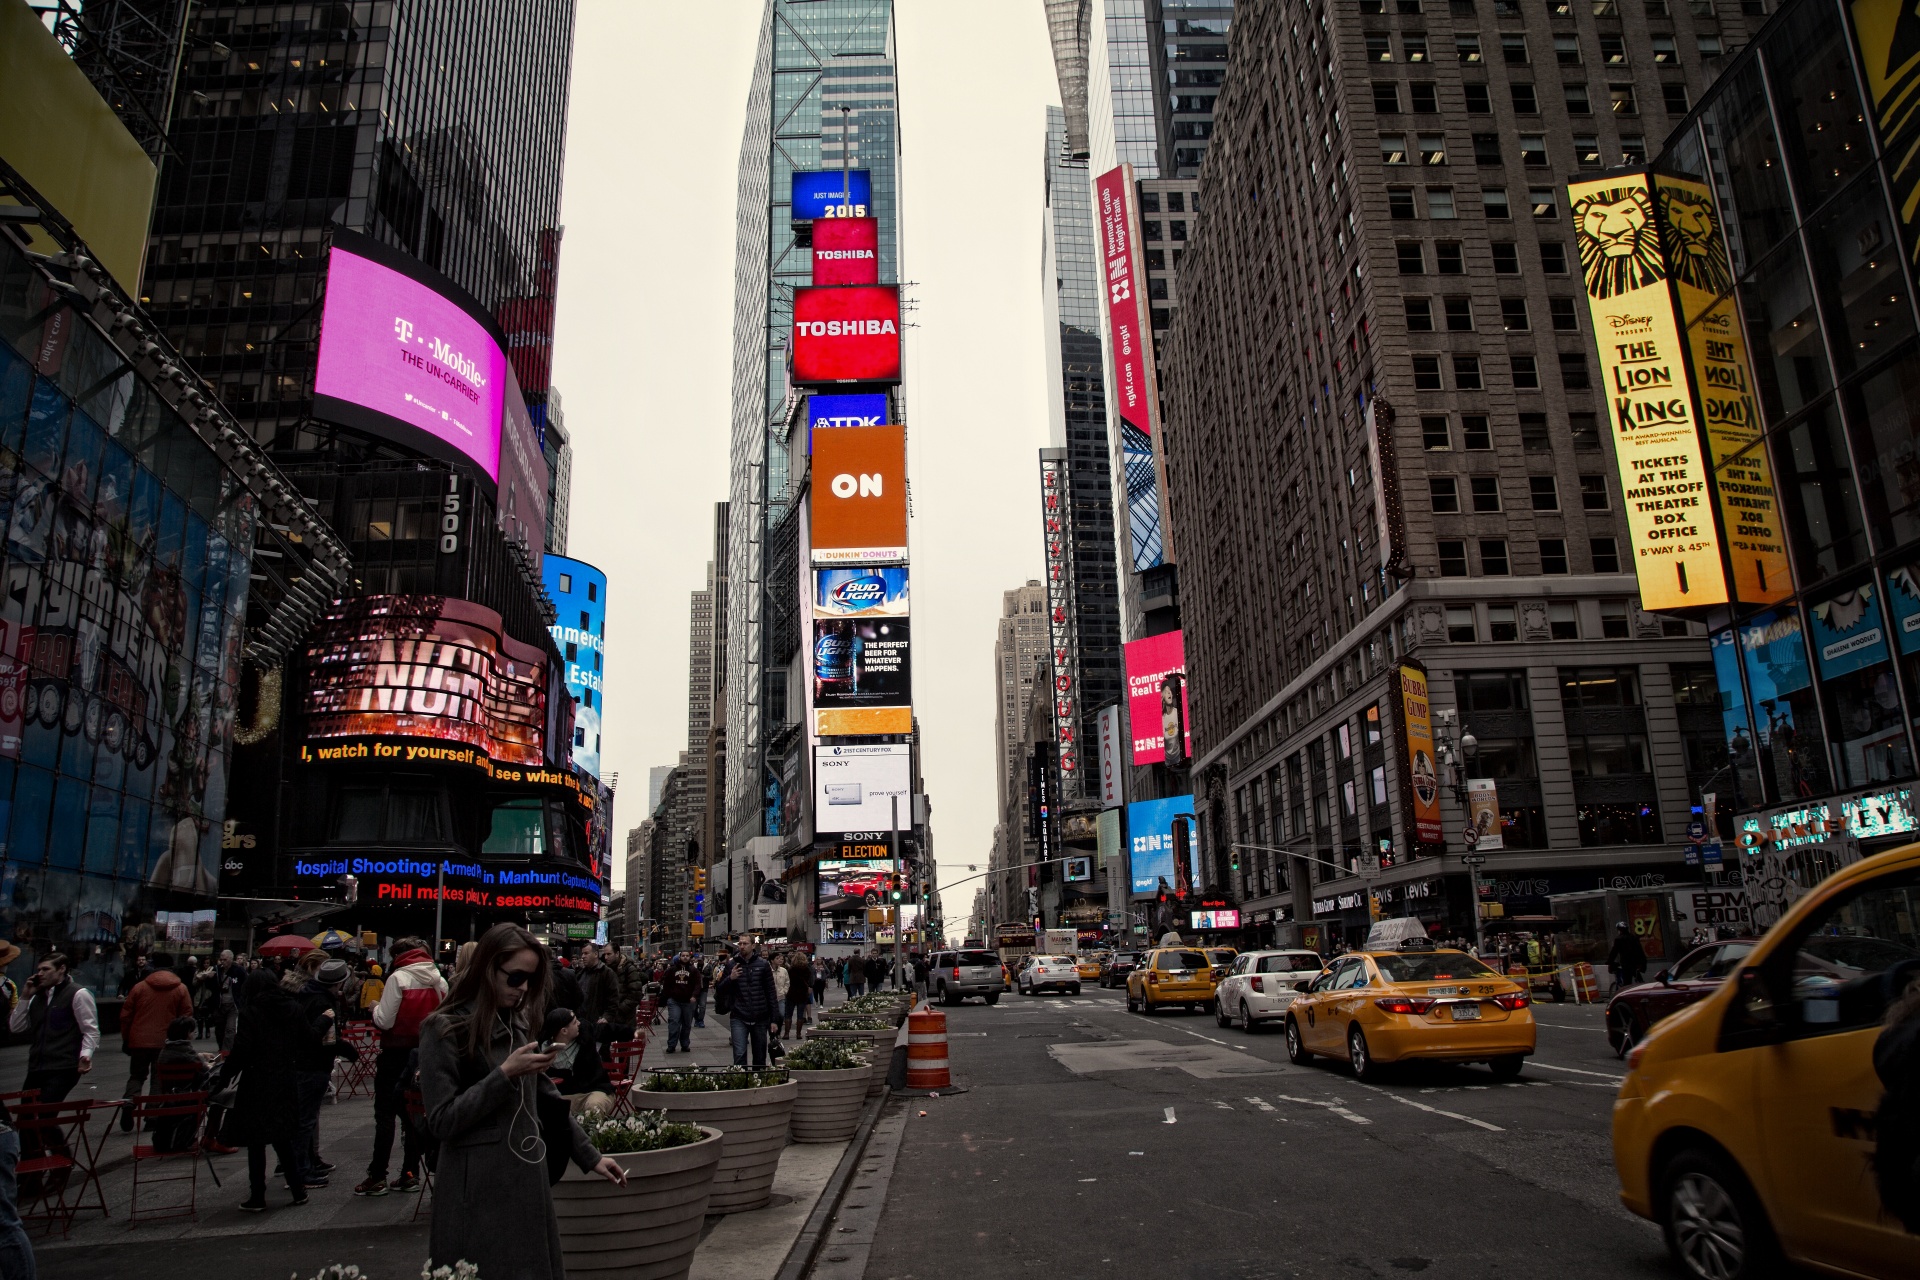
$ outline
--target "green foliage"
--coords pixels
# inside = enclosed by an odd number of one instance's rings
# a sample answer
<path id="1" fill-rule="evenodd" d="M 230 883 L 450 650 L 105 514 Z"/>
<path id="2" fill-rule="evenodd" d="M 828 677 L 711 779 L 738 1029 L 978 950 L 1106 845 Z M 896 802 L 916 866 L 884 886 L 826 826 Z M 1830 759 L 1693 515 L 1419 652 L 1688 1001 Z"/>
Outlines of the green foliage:
<path id="1" fill-rule="evenodd" d="M 786 1070 L 774 1068 L 756 1070 L 734 1067 L 716 1070 L 693 1068 L 682 1070 L 658 1070 L 649 1075 L 643 1087 L 646 1091 L 687 1093 L 738 1090 L 775 1086 L 789 1081 Z"/>
<path id="2" fill-rule="evenodd" d="M 865 1016 L 840 1016 L 822 1018 L 818 1025 L 820 1029 L 831 1030 L 857 1030 L 874 1031 L 895 1029 L 896 1025 L 891 1019 Z"/>
<path id="3" fill-rule="evenodd" d="M 668 1121 L 662 1110 L 645 1110 L 621 1117 L 582 1117 L 582 1128 L 592 1145 L 604 1155 L 661 1150 L 699 1142 L 704 1137 L 698 1125 Z"/>
<path id="4" fill-rule="evenodd" d="M 789 1070 L 806 1071 L 842 1070 L 869 1065 L 864 1052 L 866 1044 L 856 1040 L 817 1037 L 805 1040 L 787 1052 L 785 1064 Z"/>

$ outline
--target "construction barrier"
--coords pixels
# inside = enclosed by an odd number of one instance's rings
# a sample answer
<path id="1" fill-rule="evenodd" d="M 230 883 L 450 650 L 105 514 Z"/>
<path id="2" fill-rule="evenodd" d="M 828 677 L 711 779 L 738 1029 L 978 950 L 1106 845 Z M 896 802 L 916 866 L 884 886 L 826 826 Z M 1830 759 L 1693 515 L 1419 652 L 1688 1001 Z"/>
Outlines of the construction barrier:
<path id="1" fill-rule="evenodd" d="M 1587 962 L 1579 962 L 1571 966 L 1571 986 L 1575 1001 L 1579 1003 L 1595 1003 L 1598 998 L 1598 988 L 1597 979 L 1591 964 Z"/>
<path id="2" fill-rule="evenodd" d="M 951 1087 L 947 1042 L 946 1019 L 945 1014 L 927 1007 L 909 1014 L 906 1071 L 906 1085 L 908 1089 L 941 1089 Z"/>

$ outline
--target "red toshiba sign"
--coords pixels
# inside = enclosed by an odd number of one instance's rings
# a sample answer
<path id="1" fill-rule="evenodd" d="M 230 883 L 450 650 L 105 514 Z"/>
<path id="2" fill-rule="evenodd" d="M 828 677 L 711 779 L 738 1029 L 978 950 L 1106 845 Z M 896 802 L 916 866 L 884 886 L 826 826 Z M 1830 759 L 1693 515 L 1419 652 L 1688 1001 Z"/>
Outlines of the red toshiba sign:
<path id="1" fill-rule="evenodd" d="M 870 217 L 816 219 L 812 228 L 813 266 L 813 285 L 871 285 L 879 282 L 877 219 Z"/>
<path id="2" fill-rule="evenodd" d="M 800 387 L 841 383 L 898 384 L 901 380 L 900 313 L 898 286 L 888 285 L 795 287 L 794 291 L 791 358 L 792 382 Z"/>

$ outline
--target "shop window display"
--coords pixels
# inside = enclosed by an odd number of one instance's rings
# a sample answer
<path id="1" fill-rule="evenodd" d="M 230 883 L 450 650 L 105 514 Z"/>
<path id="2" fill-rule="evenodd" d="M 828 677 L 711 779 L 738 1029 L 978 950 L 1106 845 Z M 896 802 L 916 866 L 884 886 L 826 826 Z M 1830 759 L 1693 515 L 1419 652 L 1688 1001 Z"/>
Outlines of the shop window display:
<path id="1" fill-rule="evenodd" d="M 1798 611 L 1790 607 L 1758 614 L 1738 627 L 1740 648 L 1758 737 L 1755 748 L 1770 802 L 1783 803 L 1822 794 L 1831 786 L 1825 744 L 1814 697 L 1802 626 Z"/>

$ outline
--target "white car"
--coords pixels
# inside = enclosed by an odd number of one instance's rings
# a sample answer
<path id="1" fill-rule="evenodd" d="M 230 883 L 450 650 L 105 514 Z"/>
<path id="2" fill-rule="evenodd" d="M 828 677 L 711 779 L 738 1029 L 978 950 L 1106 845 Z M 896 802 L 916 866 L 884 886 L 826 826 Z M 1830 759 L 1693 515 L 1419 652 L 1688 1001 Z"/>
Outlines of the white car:
<path id="1" fill-rule="evenodd" d="M 1035 955 L 1016 977 L 1016 984 L 1021 994 L 1034 995 L 1045 989 L 1064 991 L 1072 995 L 1080 994 L 1080 979 L 1076 957 L 1069 955 Z"/>
<path id="2" fill-rule="evenodd" d="M 1215 992 L 1216 1023 L 1224 1029 L 1239 1021 L 1247 1032 L 1254 1033 L 1261 1022 L 1281 1020 L 1298 993 L 1294 983 L 1312 980 L 1325 968 L 1322 958 L 1311 950 L 1251 951 L 1240 955 Z"/>

